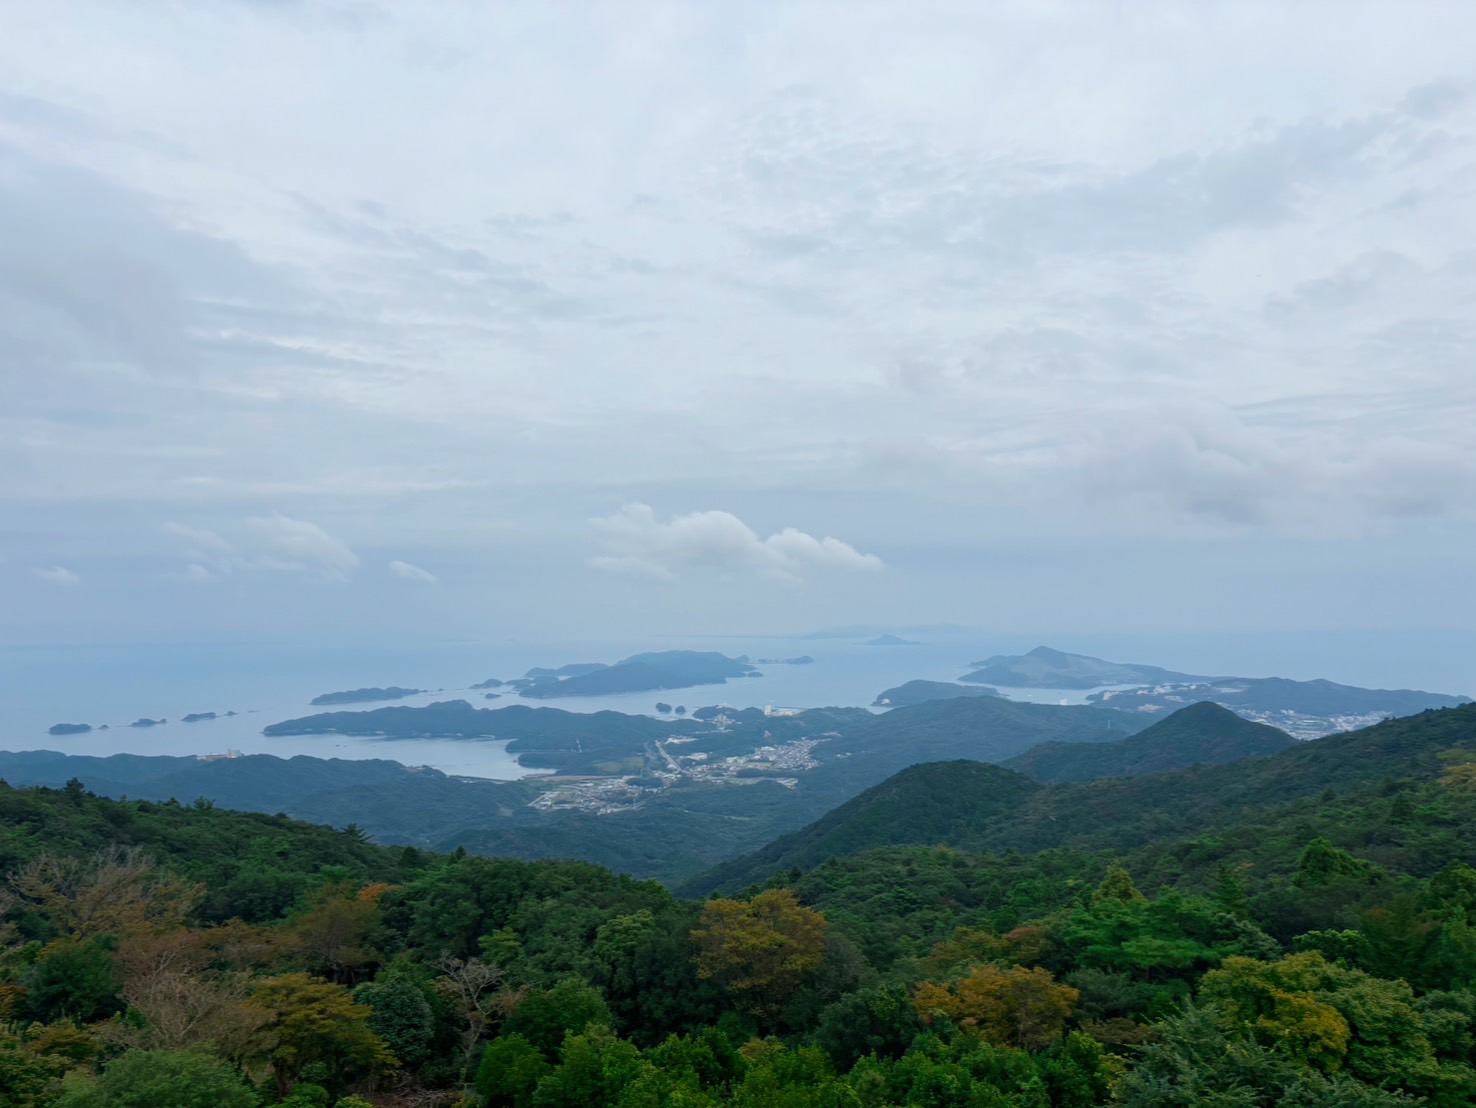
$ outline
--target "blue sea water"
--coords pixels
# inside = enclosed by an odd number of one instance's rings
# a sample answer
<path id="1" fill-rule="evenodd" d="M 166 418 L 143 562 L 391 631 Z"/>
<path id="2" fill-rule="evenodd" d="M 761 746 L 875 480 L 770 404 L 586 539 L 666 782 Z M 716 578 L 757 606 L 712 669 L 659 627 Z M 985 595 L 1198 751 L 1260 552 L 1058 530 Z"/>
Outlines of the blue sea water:
<path id="1" fill-rule="evenodd" d="M 492 709 L 518 703 L 583 712 L 606 711 L 654 714 L 657 701 L 694 708 L 712 704 L 752 707 L 868 706 L 881 690 L 914 678 L 956 680 L 987 645 L 959 637 L 910 646 L 878 647 L 843 639 L 736 638 L 549 647 L 524 644 L 452 643 L 342 647 L 231 644 L 14 648 L 0 649 L 0 750 L 50 750 L 92 755 L 122 753 L 192 755 L 235 751 L 292 756 L 384 758 L 471 776 L 510 780 L 528 774 L 497 740 L 383 740 L 330 736 L 267 737 L 261 731 L 268 724 L 329 709 L 310 706 L 313 696 L 338 690 L 391 685 L 436 690 L 392 703 L 417 705 L 458 698 Z M 513 679 L 533 666 L 555 666 L 574 661 L 615 661 L 639 649 L 705 649 L 754 658 L 814 657 L 812 665 L 761 665 L 762 676 L 680 690 L 554 700 L 527 700 L 510 693 L 491 701 L 469 685 L 490 677 Z M 47 728 L 58 722 L 91 724 L 92 733 L 51 737 Z M 1016 695 L 1053 702 L 1081 695 L 1029 690 Z M 164 725 L 144 729 L 127 726 L 138 718 L 168 719 Z M 217 712 L 217 719 L 183 723 L 185 713 Z M 344 706 L 348 711 L 383 706 L 379 703 Z"/>

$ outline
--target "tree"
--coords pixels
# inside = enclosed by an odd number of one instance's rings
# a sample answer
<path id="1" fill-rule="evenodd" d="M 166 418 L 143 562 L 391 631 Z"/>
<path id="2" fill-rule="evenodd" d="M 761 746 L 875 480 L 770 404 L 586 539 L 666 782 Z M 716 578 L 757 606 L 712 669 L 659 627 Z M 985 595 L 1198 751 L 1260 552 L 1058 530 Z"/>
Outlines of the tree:
<path id="1" fill-rule="evenodd" d="M 1156 1025 L 1157 1038 L 1141 1048 L 1137 1063 L 1114 1085 L 1114 1100 L 1129 1108 L 1259 1108 L 1263 1105 L 1295 1104 L 1304 1108 L 1395 1108 L 1412 1103 L 1402 1095 L 1370 1087 L 1338 1075 L 1327 1076 L 1296 1064 L 1291 1058 L 1271 1048 L 1227 1034 L 1220 1016 L 1210 1007 L 1191 1005 L 1182 1013 Z"/>
<path id="2" fill-rule="evenodd" d="M 141 847 L 112 846 L 102 848 L 86 859 L 64 858 L 45 852 L 9 878 L 11 886 L 21 898 L 43 914 L 59 932 L 82 940 L 145 930 L 167 930 L 179 927 L 203 893 L 202 887 L 175 878 L 158 867 Z"/>
<path id="3" fill-rule="evenodd" d="M 0 1030 L 0 1108 L 51 1108 L 55 1098 L 49 1093 L 50 1087 L 66 1068 L 66 1060 L 59 1057 L 42 1055 L 24 1047 L 16 1038 Z"/>
<path id="4" fill-rule="evenodd" d="M 366 939 L 379 920 L 379 898 L 388 888 L 383 885 L 374 885 L 358 891 L 346 884 L 332 884 L 317 890 L 307 908 L 287 925 L 286 932 L 299 951 L 306 956 L 309 967 L 340 983 L 352 983 L 365 968 L 377 962 L 380 957 Z"/>
<path id="5" fill-rule="evenodd" d="M 465 959 L 444 955 L 437 964 L 443 975 L 435 980 L 436 988 L 462 1018 L 463 1028 L 461 1033 L 463 1053 L 461 1071 L 464 1076 L 475 1051 L 494 1015 L 507 1010 L 513 998 L 504 987 L 501 970 L 477 958 Z"/>
<path id="6" fill-rule="evenodd" d="M 557 1059 L 567 1034 L 580 1034 L 591 1024 L 609 1025 L 612 1021 L 611 1013 L 600 992 L 582 980 L 570 977 L 561 981 L 551 989 L 535 989 L 523 996 L 504 1021 L 502 1033 L 519 1035 L 525 1038 L 550 1061 Z"/>
<path id="7" fill-rule="evenodd" d="M 568 1034 L 561 1049 L 561 1064 L 548 1073 L 538 1084 L 532 1099 L 535 1108 L 588 1108 L 593 1105 L 612 1105 L 618 1103 L 622 1092 L 641 1074 L 642 1062 L 639 1050 L 631 1044 L 614 1036 L 607 1026 L 592 1025 L 582 1034 Z"/>
<path id="8" fill-rule="evenodd" d="M 705 905 L 700 927 L 690 933 L 698 948 L 698 975 L 720 978 L 749 1013 L 769 1022 L 777 1018 L 802 984 L 820 967 L 825 954 L 826 919 L 822 914 L 803 907 L 790 889 L 769 889 L 747 902 L 714 898 Z"/>
<path id="9" fill-rule="evenodd" d="M 187 1052 L 133 1050 L 122 1055 L 108 1065 L 97 1081 L 68 1087 L 56 1104 L 56 1108 L 255 1108 L 258 1102 L 256 1094 L 230 1065 L 215 1059 Z"/>
<path id="10" fill-rule="evenodd" d="M 489 1043 L 485 1049 L 475 1077 L 475 1086 L 489 1108 L 532 1108 L 534 1089 L 552 1067 L 540 1050 L 521 1034 L 513 1033 L 504 1035 Z"/>
<path id="11" fill-rule="evenodd" d="M 184 931 L 134 934 L 121 943 L 114 963 L 123 983 L 121 997 L 134 1012 L 143 1017 L 141 1027 L 132 1021 L 110 1025 L 114 1037 L 136 1047 L 151 1050 L 200 1050 L 242 1066 L 265 1051 L 265 1037 L 261 1032 L 267 1013 L 249 1002 L 252 985 L 245 972 L 210 972 L 210 964 L 221 956 L 217 933 Z"/>
<path id="12" fill-rule="evenodd" d="M 265 979 L 257 988 L 251 1000 L 268 1014 L 265 1028 L 272 1037 L 271 1061 L 280 1097 L 285 1097 L 305 1066 L 319 1062 L 340 1084 L 361 1076 L 374 1076 L 393 1070 L 399 1063 L 385 1041 L 367 1026 L 371 1008 L 354 1002 L 346 988 L 299 973 Z"/>
<path id="13" fill-rule="evenodd" d="M 352 993 L 356 1002 L 370 1006 L 371 1013 L 368 1019 L 369 1028 L 384 1039 L 404 1066 L 413 1069 L 426 1059 L 430 1041 L 435 1030 L 435 1017 L 425 993 L 425 986 L 416 979 L 414 970 L 405 964 L 396 963 L 380 973 L 375 980 L 358 986 Z"/>
<path id="14" fill-rule="evenodd" d="M 1146 899 L 1133 883 L 1130 873 L 1118 862 L 1114 862 L 1109 865 L 1106 875 L 1092 895 L 1092 906 L 1100 905 L 1105 901 L 1115 901 L 1127 903 L 1144 901 Z"/>
<path id="15" fill-rule="evenodd" d="M 1040 1049 L 1059 1039 L 1080 993 L 1074 988 L 1056 983 L 1049 972 L 1041 968 L 985 966 L 976 967 L 966 978 L 949 987 L 929 982 L 920 985 L 914 1001 L 918 1011 L 930 1024 L 941 1015 L 976 1031 L 988 1042 L 1025 1049 Z"/>
<path id="16" fill-rule="evenodd" d="M 114 969 L 113 944 L 109 939 L 99 938 L 84 941 L 68 936 L 45 947 L 27 975 L 27 1002 L 35 1017 L 44 1021 L 65 1017 L 85 1022 L 112 1014 L 121 1008 L 118 999 L 119 983 Z"/>

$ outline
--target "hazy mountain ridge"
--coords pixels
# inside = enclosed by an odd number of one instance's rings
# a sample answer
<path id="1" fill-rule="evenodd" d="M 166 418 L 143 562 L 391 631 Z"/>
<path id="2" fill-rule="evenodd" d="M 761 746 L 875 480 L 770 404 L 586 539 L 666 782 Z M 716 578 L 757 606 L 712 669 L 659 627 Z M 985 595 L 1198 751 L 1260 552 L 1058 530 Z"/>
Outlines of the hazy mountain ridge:
<path id="1" fill-rule="evenodd" d="M 1275 726 L 1298 738 L 1308 739 L 1340 731 L 1355 730 L 1387 718 L 1405 716 L 1428 709 L 1456 707 L 1471 702 L 1470 697 L 1407 689 L 1389 690 L 1349 686 L 1322 679 L 1302 681 L 1273 677 L 1269 678 L 1225 678 L 1212 681 L 1097 692 L 1087 698 L 1092 705 L 1152 713 L 1173 712 L 1187 704 L 1205 700 L 1216 703 L 1254 721 Z"/>
<path id="2" fill-rule="evenodd" d="M 1215 765 L 1277 753 L 1296 745 L 1297 740 L 1275 728 L 1250 721 L 1217 704 L 1205 701 L 1183 708 L 1135 735 L 1117 742 L 1092 744 L 1047 742 L 1001 763 L 1042 783 L 1082 782 L 1104 777 L 1145 775 L 1202 765 Z"/>

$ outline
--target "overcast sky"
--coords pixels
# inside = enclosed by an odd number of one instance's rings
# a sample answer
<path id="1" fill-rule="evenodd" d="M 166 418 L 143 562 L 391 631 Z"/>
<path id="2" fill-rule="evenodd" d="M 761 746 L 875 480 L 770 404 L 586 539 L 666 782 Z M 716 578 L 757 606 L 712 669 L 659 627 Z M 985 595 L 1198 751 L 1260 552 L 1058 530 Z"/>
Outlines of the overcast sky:
<path id="1" fill-rule="evenodd" d="M 539 636 L 801 631 L 829 624 L 957 622 L 1025 634 L 1476 628 L 1476 5 L 1461 3 L 466 3 L 4 3 L 0 55 L 0 599 L 6 642 L 335 634 Z"/>

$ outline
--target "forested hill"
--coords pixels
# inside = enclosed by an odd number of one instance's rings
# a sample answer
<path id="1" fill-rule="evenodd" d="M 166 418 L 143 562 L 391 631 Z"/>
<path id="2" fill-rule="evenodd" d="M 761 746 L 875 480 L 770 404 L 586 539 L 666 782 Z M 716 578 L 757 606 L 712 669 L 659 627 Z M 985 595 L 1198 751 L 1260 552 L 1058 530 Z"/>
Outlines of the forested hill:
<path id="1" fill-rule="evenodd" d="M 799 831 L 783 836 L 754 853 L 719 866 L 680 889 L 686 895 L 702 896 L 716 888 L 741 887 L 783 870 L 811 868 L 830 858 L 894 844 L 957 844 L 975 839 L 987 828 L 1018 810 L 1041 786 L 1021 774 L 990 764 L 966 760 L 917 764 L 871 788 Z"/>
<path id="2" fill-rule="evenodd" d="M 185 806 L 175 801 L 115 801 L 94 795 L 75 781 L 62 788 L 17 789 L 0 780 L 0 874 L 15 874 L 42 855 L 88 856 L 111 847 L 140 848 L 181 875 L 203 884 L 209 891 L 197 910 L 202 919 L 223 921 L 237 916 L 251 921 L 273 919 L 292 906 L 320 874 L 333 873 L 358 882 L 406 880 L 420 870 L 429 856 L 413 848 L 375 846 L 355 827 L 338 830 L 281 816 L 226 810 L 204 800 Z"/>
<path id="3" fill-rule="evenodd" d="M 1085 785 L 1042 785 L 1004 768 L 975 763 L 919 765 L 821 821 L 835 851 L 889 842 L 899 829 L 927 845 L 880 845 L 773 878 L 768 889 L 699 903 L 587 863 L 522 861 L 371 846 L 357 833 L 198 805 L 97 799 L 80 786 L 0 792 L 0 1105 L 10 1108 L 405 1108 L 409 1105 L 582 1108 L 1026 1105 L 1038 1108 L 1295 1105 L 1462 1108 L 1476 1096 L 1476 764 L 1476 709 L 1457 709 L 1393 723 L 1238 765 Z M 1182 809 L 1123 806 L 1119 788 L 1157 782 L 1186 795 Z M 1022 850 L 973 852 L 933 844 L 950 838 L 983 845 L 1014 826 Z M 1185 838 L 1174 830 L 1208 807 L 1218 822 Z"/>
<path id="4" fill-rule="evenodd" d="M 808 868 L 832 856 L 887 843 L 945 843 L 979 850 L 1036 852 L 1064 846 L 1090 850 L 1129 850 L 1153 841 L 1189 837 L 1245 823 L 1281 806 L 1331 791 L 1382 788 L 1385 782 L 1438 780 L 1452 751 L 1476 752 L 1476 704 L 1386 722 L 1367 729 L 1298 744 L 1268 757 L 1133 778 L 1111 778 L 1083 784 L 1058 784 L 1032 790 L 1006 784 L 1012 772 L 996 766 L 990 773 L 945 775 L 919 765 L 812 824 L 746 856 L 723 864 L 682 888 L 694 896 L 715 888 L 741 888 L 788 868 Z M 933 808 L 963 813 L 941 836 Z M 901 807 L 886 799 L 901 792 L 913 801 Z M 1018 803 L 998 804 L 1000 791 L 1007 791 Z"/>
<path id="5" fill-rule="evenodd" d="M 1045 743 L 1001 763 L 1036 780 L 1049 783 L 1088 781 L 1105 777 L 1138 776 L 1201 765 L 1215 765 L 1277 753 L 1295 746 L 1298 740 L 1271 726 L 1252 722 L 1213 702 L 1201 702 L 1180 710 L 1131 737 L 1110 743 Z"/>

